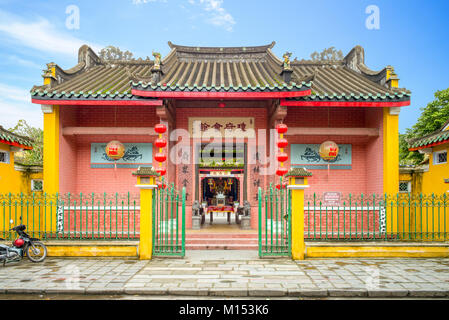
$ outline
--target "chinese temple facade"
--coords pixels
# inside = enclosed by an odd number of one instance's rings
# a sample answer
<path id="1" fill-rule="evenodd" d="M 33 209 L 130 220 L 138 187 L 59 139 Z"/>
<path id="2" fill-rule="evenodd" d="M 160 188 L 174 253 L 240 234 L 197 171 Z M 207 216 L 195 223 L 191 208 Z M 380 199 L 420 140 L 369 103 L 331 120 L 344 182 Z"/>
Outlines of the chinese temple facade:
<path id="1" fill-rule="evenodd" d="M 65 71 L 52 62 L 44 74 L 44 85 L 33 87 L 31 94 L 32 102 L 41 105 L 44 116 L 44 189 L 50 193 L 68 193 L 138 192 L 132 173 L 139 167 L 159 167 L 155 157 L 161 151 L 154 145 L 158 135 L 154 129 L 157 124 L 163 123 L 168 129 L 163 136 L 169 142 L 163 151 L 167 159 L 163 164 L 166 173 L 164 179 L 178 188 L 187 187 L 187 228 L 193 202 L 208 203 L 219 195 L 229 204 L 249 202 L 255 217 L 257 210 L 257 189 L 280 181 L 275 172 L 279 165 L 275 148 L 276 124 L 283 123 L 289 127 L 284 137 L 288 140 L 286 168 L 305 168 L 312 173 L 306 193 L 377 194 L 398 192 L 398 119 L 400 108 L 410 104 L 410 91 L 398 88 L 398 79 L 391 66 L 374 72 L 364 65 L 364 50 L 359 46 L 355 47 L 340 61 L 322 61 L 290 60 L 288 53 L 281 59 L 272 52 L 274 44 L 252 47 L 227 47 L 221 48 L 180 46 L 168 42 L 171 50 L 163 59 L 155 52 L 154 59 L 122 61 L 102 61 L 87 45 L 80 48 L 77 66 Z M 318 152 L 320 144 L 330 139 L 339 145 L 339 155 L 331 162 L 322 161 Z M 105 145 L 112 140 L 120 141 L 126 148 L 125 156 L 117 161 L 111 161 L 105 153 Z M 258 222 L 253 218 L 250 225 L 255 228 Z"/>

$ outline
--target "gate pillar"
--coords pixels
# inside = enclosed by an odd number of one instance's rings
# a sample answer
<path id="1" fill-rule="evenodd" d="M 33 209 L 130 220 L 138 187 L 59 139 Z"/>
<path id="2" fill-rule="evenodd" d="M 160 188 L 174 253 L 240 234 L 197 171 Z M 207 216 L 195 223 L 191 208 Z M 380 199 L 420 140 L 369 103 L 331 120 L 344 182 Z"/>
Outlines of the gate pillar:
<path id="1" fill-rule="evenodd" d="M 151 168 L 146 167 L 144 168 L 139 167 L 139 168 L 133 175 L 137 176 L 137 183 L 136 187 L 140 189 L 140 229 L 139 252 L 139 260 L 149 260 L 152 258 L 153 244 L 153 197 L 153 193 L 157 186 L 155 183 L 155 177 L 160 175 Z"/>
<path id="2" fill-rule="evenodd" d="M 291 190 L 291 256 L 293 260 L 304 260 L 305 256 L 304 225 L 304 189 L 308 188 L 307 177 L 312 174 L 304 169 L 299 170 L 295 168 L 286 175 L 289 179 L 289 183 L 287 188 Z"/>

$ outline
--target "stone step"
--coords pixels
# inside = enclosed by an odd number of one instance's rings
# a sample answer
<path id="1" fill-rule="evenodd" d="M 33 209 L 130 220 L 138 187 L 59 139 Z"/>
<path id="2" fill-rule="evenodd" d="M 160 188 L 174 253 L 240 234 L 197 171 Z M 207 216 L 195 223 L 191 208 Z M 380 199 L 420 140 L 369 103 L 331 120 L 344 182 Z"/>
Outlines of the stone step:
<path id="1" fill-rule="evenodd" d="M 242 244 L 246 245 L 251 244 L 255 244 L 259 243 L 257 238 L 251 239 L 253 238 L 201 238 L 193 238 L 191 239 L 186 239 L 186 244 L 221 244 Z"/>
<path id="2" fill-rule="evenodd" d="M 202 239 L 206 238 L 225 239 L 258 239 L 258 234 L 256 233 L 186 233 L 186 239 Z"/>
<path id="3" fill-rule="evenodd" d="M 258 245 L 256 244 L 225 244 L 219 245 L 221 244 L 187 244 L 186 242 L 186 250 L 258 250 Z"/>

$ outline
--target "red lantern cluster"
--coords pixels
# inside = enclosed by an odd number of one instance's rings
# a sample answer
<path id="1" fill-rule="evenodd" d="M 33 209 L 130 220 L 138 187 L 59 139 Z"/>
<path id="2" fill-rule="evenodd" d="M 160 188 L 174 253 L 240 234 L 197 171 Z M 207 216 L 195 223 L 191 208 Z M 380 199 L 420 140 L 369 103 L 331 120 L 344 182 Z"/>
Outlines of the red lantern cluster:
<path id="1" fill-rule="evenodd" d="M 288 129 L 287 125 L 281 123 L 276 126 L 276 130 L 277 132 L 280 136 L 277 142 L 277 145 L 279 149 L 279 151 L 277 155 L 277 159 L 280 163 L 280 167 L 276 170 L 276 174 L 279 176 L 284 176 L 288 171 L 288 169 L 283 166 L 284 162 L 288 160 L 288 155 L 284 152 L 284 148 L 288 145 L 288 141 L 284 138 L 284 134 L 288 131 Z M 280 184 L 278 189 L 282 188 L 281 187 Z"/>
<path id="2" fill-rule="evenodd" d="M 167 145 L 167 141 L 162 137 L 162 134 L 166 132 L 167 128 L 164 124 L 156 124 L 154 129 L 157 134 L 158 132 L 159 136 L 157 140 L 156 138 L 155 145 L 155 146 L 159 148 L 159 151 L 154 157 L 157 162 L 159 162 L 159 166 L 155 169 L 162 177 L 166 174 L 166 168 L 162 168 L 162 163 L 166 161 L 167 157 L 166 153 L 163 152 L 163 147 L 164 149 Z M 159 187 L 160 188 L 163 186 Z"/>

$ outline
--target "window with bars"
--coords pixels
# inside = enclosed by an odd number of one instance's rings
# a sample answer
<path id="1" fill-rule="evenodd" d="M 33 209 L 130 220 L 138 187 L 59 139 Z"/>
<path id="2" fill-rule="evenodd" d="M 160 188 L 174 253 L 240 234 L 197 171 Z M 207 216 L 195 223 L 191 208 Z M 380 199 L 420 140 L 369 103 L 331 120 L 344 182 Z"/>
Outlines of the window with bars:
<path id="1" fill-rule="evenodd" d="M 10 156 L 9 152 L 5 151 L 0 151 L 0 163 L 4 163 L 9 164 L 10 162 Z"/>
<path id="2" fill-rule="evenodd" d="M 447 151 L 446 150 L 442 151 L 434 152 L 434 164 L 442 164 L 447 163 Z"/>
<path id="3" fill-rule="evenodd" d="M 43 180 L 39 179 L 35 179 L 31 180 L 31 191 L 35 192 L 39 191 L 43 191 Z"/>
<path id="4" fill-rule="evenodd" d="M 399 184 L 399 192 L 402 193 L 407 193 L 411 192 L 411 182 L 409 181 L 400 181 Z"/>

